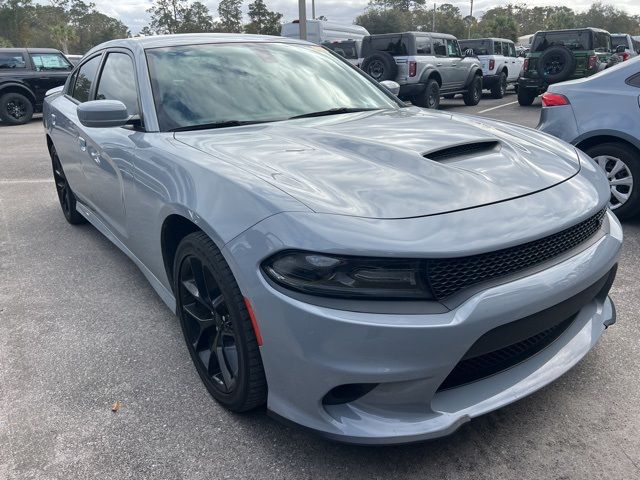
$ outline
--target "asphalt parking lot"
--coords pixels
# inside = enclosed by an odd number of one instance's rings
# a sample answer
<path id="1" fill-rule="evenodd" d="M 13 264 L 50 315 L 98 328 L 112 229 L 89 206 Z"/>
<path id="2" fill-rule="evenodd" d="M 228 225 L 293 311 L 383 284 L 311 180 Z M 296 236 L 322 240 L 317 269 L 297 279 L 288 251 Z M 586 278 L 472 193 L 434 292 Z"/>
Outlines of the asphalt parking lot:
<path id="1" fill-rule="evenodd" d="M 552 385 L 512 405 L 468 423 L 450 437 L 426 443 L 393 447 L 356 447 L 333 443 L 275 422 L 259 411 L 243 415 L 230 414 L 209 397 L 191 364 L 176 317 L 170 313 L 131 261 L 91 226 L 71 227 L 62 217 L 52 180 L 40 119 L 18 127 L 0 126 L 0 479 L 216 479 L 220 478 L 333 479 L 441 479 L 531 479 L 640 478 L 640 327 L 640 221 L 624 224 L 625 246 L 612 296 L 617 305 L 618 321 L 604 335 L 598 346 L 575 368 Z M 476 107 L 465 107 L 461 99 L 443 101 L 442 110 L 478 114 L 532 126 L 537 124 L 539 107 L 518 107 L 513 93 L 500 100 L 485 99 Z M 122 402 L 117 414 L 110 409 L 115 401 Z"/>

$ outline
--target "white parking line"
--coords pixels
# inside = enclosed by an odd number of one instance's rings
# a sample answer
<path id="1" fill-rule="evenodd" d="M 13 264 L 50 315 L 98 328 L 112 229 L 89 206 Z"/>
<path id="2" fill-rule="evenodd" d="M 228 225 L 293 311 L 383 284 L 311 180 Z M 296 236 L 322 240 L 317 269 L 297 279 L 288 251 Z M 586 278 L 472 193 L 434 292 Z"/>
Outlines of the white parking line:
<path id="1" fill-rule="evenodd" d="M 47 183 L 52 182 L 52 179 L 0 179 L 0 184 L 11 184 L 32 183 Z"/>
<path id="2" fill-rule="evenodd" d="M 500 105 L 490 108 L 477 112 L 479 114 L 485 113 L 490 111 L 504 107 L 511 105 L 517 104 L 518 103 L 517 101 L 513 101 L 505 104 Z"/>

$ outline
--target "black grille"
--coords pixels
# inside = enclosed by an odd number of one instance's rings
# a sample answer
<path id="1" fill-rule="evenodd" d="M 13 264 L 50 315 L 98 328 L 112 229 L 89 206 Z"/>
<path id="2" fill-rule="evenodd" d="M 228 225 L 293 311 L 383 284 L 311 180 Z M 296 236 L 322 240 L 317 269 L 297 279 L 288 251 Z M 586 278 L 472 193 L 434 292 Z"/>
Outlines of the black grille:
<path id="1" fill-rule="evenodd" d="M 575 314 L 561 323 L 519 342 L 486 354 L 464 360 L 458 363 L 454 369 L 441 385 L 438 390 L 449 389 L 487 377 L 511 367 L 523 361 L 537 353 L 550 344 L 565 331 L 575 318 Z"/>
<path id="2" fill-rule="evenodd" d="M 465 155 L 476 154 L 483 152 L 494 150 L 499 144 L 497 141 L 483 141 L 485 142 L 480 142 L 458 145 L 431 152 L 424 155 L 425 158 L 436 161 L 440 161 Z"/>
<path id="3" fill-rule="evenodd" d="M 433 259 L 428 262 L 427 276 L 436 299 L 443 299 L 463 289 L 475 284 L 519 271 L 536 265 L 570 250 L 587 240 L 600 229 L 605 213 L 604 209 L 586 220 L 574 226 L 547 237 L 517 246 L 488 253 L 464 257 L 440 259 Z"/>

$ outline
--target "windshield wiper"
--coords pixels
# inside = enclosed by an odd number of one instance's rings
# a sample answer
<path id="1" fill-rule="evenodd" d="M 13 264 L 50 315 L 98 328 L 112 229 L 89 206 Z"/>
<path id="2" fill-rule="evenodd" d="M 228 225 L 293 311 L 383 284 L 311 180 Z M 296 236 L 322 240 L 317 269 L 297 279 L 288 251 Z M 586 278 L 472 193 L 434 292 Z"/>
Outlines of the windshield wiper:
<path id="1" fill-rule="evenodd" d="M 321 111 L 308 113 L 294 116 L 288 119 L 292 119 L 326 116 L 330 115 L 347 113 L 351 113 L 368 111 L 381 110 L 381 108 L 357 108 L 341 107 Z"/>
<path id="2" fill-rule="evenodd" d="M 251 121 L 229 120 L 228 121 L 224 121 L 201 124 L 178 127 L 168 130 L 171 132 L 175 132 L 197 130 L 211 129 L 231 127 L 247 125 L 265 123 L 272 122 L 276 120 Z"/>

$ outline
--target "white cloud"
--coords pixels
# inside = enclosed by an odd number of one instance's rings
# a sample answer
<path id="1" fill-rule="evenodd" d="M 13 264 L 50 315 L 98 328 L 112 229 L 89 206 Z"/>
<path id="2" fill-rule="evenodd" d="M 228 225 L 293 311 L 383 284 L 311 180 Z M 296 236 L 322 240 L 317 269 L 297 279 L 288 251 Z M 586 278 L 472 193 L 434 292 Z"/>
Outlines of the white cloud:
<path id="1" fill-rule="evenodd" d="M 149 0 L 95 0 L 98 10 L 119 19 L 129 26 L 133 33 L 137 33 L 149 21 L 146 11 L 153 3 Z M 352 23 L 356 16 L 363 12 L 368 4 L 368 0 L 316 0 L 316 16 L 325 15 L 329 20 L 346 24 Z M 285 21 L 290 21 L 298 18 L 298 0 L 264 0 L 269 9 L 283 13 Z M 510 3 L 514 3 L 513 0 L 474 0 L 474 11 L 478 14 L 495 6 Z M 631 14 L 640 14 L 640 2 L 636 0 L 617 0 L 614 6 L 625 10 Z M 435 3 L 452 3 L 459 7 L 464 15 L 468 14 L 470 4 L 468 0 L 450 0 L 449 2 L 441 1 Z M 558 0 L 529 0 L 526 5 L 533 6 L 545 6 L 558 5 Z M 577 0 L 572 3 L 572 8 L 578 11 L 587 10 L 593 2 L 586 0 Z M 217 13 L 218 1 L 204 1 L 214 17 Z M 311 0 L 307 0 L 307 16 L 311 17 Z M 250 0 L 246 0 L 244 6 L 245 14 Z"/>

